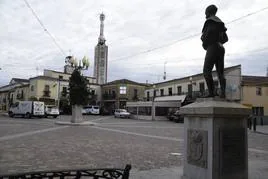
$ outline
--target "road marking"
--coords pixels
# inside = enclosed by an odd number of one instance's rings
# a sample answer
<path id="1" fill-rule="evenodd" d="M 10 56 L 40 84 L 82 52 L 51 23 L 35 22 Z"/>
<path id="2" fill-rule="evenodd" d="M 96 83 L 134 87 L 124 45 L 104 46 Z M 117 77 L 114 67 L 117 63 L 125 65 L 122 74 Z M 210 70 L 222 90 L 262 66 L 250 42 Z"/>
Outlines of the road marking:
<path id="1" fill-rule="evenodd" d="M 182 156 L 182 153 L 168 153 L 171 155 L 178 156 Z"/>
<path id="2" fill-rule="evenodd" d="M 17 134 L 9 135 L 1 137 L 0 138 L 0 142 L 12 139 L 19 138 L 21 137 L 28 136 L 32 135 L 46 132 L 53 131 L 60 129 L 66 128 L 70 126 L 61 126 L 59 127 L 50 128 L 34 131 L 28 132 Z"/>
<path id="3" fill-rule="evenodd" d="M 108 124 L 109 125 L 105 126 L 107 125 L 103 123 L 101 124 L 97 124 L 101 126 L 102 126 L 111 127 L 123 127 L 138 128 L 149 128 L 162 129 L 160 128 L 165 129 L 174 129 L 185 128 L 181 126 L 175 127 L 166 127 L 152 126 L 134 126 L 124 125 L 120 125 L 112 126 Z"/>
<path id="4" fill-rule="evenodd" d="M 258 149 L 252 148 L 248 148 L 248 151 L 252 152 L 261 153 L 268 154 L 268 151 Z"/>
<path id="5" fill-rule="evenodd" d="M 179 142 L 183 142 L 183 139 L 170 137 L 159 136 L 144 134 L 137 133 L 125 131 L 114 129 L 100 127 L 94 126 L 90 128 L 94 128 L 102 130 L 114 132 L 126 134 L 138 136 L 153 138 L 164 140 L 175 141 Z"/>
<path id="6" fill-rule="evenodd" d="M 89 121 L 91 121 L 96 122 L 94 121 L 99 121 L 105 119 L 109 119 L 111 117 L 109 116 L 105 116 L 107 117 L 102 117 L 95 119 Z"/>
<path id="7" fill-rule="evenodd" d="M 109 125 L 113 125 L 124 124 L 141 124 L 152 123 L 154 122 L 116 122 L 114 123 L 99 123 L 97 124 L 107 125 L 105 124 Z"/>
<path id="8" fill-rule="evenodd" d="M 102 130 L 114 132 L 126 134 L 138 136 L 153 138 L 157 139 L 173 141 L 180 142 L 184 142 L 184 139 L 171 137 L 157 136 L 153 135 L 143 134 L 132 132 L 125 131 L 114 129 L 100 127 L 94 126 L 91 128 L 94 128 Z M 248 151 L 253 152 L 259 153 L 268 154 L 268 151 L 256 149 L 254 148 L 248 148 Z"/>

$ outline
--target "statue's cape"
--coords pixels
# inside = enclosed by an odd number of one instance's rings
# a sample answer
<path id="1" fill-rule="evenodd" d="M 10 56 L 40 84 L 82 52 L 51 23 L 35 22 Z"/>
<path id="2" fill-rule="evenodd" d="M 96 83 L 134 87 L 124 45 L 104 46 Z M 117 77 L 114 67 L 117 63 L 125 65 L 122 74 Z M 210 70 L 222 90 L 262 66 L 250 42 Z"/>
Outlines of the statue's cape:
<path id="1" fill-rule="evenodd" d="M 227 29 L 224 24 L 225 23 L 221 21 L 221 19 L 216 16 L 212 16 L 208 18 L 206 19 L 208 20 L 206 20 L 202 30 L 203 33 L 207 25 L 211 22 L 215 22 L 221 24 L 222 28 L 223 26 L 223 31 L 226 31 Z"/>

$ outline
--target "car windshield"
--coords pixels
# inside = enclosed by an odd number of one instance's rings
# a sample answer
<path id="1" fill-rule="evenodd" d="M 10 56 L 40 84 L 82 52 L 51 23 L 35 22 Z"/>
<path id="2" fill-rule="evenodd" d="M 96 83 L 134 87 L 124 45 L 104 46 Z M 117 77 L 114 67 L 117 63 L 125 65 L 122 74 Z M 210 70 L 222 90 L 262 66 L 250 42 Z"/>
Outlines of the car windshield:
<path id="1" fill-rule="evenodd" d="M 94 106 L 93 109 L 99 109 L 99 107 L 98 106 Z"/>
<path id="2" fill-rule="evenodd" d="M 124 109 L 120 109 L 119 112 L 126 112 L 128 111 Z"/>

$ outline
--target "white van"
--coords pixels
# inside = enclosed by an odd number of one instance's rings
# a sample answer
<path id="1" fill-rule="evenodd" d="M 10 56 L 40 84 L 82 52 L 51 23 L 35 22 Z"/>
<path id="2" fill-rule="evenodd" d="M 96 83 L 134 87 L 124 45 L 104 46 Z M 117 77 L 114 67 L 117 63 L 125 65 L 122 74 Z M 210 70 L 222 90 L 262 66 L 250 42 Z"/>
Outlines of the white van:
<path id="1" fill-rule="evenodd" d="M 17 102 L 10 107 L 9 112 L 8 112 L 10 117 L 14 117 L 16 115 L 20 115 L 27 118 L 31 118 L 32 116 L 43 117 L 45 113 L 45 107 L 44 102 L 36 101 L 20 101 L 18 102 Z"/>
<path id="2" fill-rule="evenodd" d="M 89 105 L 91 106 L 84 106 L 82 110 L 82 114 L 96 114 L 96 115 L 100 114 L 100 110 L 99 106 L 93 106 Z"/>

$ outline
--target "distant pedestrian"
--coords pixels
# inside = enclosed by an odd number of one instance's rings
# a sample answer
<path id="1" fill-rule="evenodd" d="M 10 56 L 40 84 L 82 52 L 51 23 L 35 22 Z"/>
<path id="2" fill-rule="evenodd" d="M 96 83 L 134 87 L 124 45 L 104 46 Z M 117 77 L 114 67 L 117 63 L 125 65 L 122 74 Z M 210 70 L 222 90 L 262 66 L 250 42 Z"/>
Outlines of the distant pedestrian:
<path id="1" fill-rule="evenodd" d="M 255 133 L 256 131 L 257 120 L 256 117 L 254 117 L 253 124 L 253 129 Z"/>
<path id="2" fill-rule="evenodd" d="M 263 118 L 261 116 L 260 122 L 261 120 L 261 124 L 263 127 Z"/>
<path id="3" fill-rule="evenodd" d="M 247 120 L 248 126 L 248 127 L 251 131 L 252 127 L 252 115 L 250 115 Z"/>

